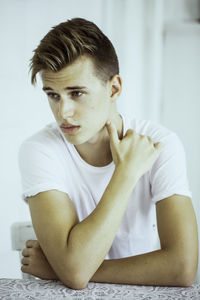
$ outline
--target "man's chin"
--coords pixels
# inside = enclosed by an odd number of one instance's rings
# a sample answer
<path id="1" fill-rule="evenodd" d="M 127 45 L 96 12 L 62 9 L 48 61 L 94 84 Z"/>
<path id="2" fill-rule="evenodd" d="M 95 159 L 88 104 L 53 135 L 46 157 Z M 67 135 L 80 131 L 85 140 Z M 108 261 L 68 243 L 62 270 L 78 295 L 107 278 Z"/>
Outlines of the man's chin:
<path id="1" fill-rule="evenodd" d="M 91 139 L 83 136 L 74 136 L 66 135 L 65 133 L 65 137 L 67 141 L 75 146 L 83 145 L 84 144 L 88 143 L 90 140 Z"/>
<path id="2" fill-rule="evenodd" d="M 72 135 L 64 134 L 68 142 L 72 144 L 78 146 L 78 145 L 87 144 L 85 143 L 95 146 L 93 145 L 98 144 L 99 141 L 103 139 L 101 138 L 105 135 L 104 133 L 106 129 L 104 125 L 100 130 L 92 135 L 84 136 L 82 131 L 82 134 Z"/>

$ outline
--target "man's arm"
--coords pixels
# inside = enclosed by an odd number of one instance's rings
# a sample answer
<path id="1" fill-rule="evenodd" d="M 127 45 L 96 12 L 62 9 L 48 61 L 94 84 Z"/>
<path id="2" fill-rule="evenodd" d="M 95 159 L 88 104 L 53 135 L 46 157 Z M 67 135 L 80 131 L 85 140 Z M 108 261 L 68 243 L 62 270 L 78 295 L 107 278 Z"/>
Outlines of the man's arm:
<path id="1" fill-rule="evenodd" d="M 95 274 L 90 280 L 96 282 L 119 283 L 124 284 L 178 286 L 188 286 L 192 284 L 195 278 L 198 264 L 198 238 L 196 218 L 190 198 L 176 194 L 160 201 L 156 204 L 158 229 L 161 245 L 161 250 L 159 250 L 144 254 L 126 258 L 118 259 L 105 260 Z"/>
<path id="2" fill-rule="evenodd" d="M 64 193 L 53 190 L 37 194 L 36 196 L 28 197 L 28 201 L 30 209 L 33 226 L 40 245 L 51 266 L 60 280 L 69 287 L 76 289 L 80 289 L 85 287 L 92 276 L 100 266 L 111 246 L 127 206 L 130 195 L 137 181 L 134 177 L 127 174 L 125 169 L 119 166 L 115 168 L 113 175 L 102 197 L 97 206 L 89 216 L 80 223 L 74 207 L 69 197 Z"/>

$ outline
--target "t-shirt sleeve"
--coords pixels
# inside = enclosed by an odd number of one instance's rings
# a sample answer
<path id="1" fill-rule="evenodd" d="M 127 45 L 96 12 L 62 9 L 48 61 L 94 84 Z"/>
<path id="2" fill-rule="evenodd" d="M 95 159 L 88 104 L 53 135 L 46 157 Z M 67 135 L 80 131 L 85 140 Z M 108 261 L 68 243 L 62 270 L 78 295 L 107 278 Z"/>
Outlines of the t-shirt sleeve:
<path id="1" fill-rule="evenodd" d="M 152 200 L 155 204 L 158 201 L 171 196 L 174 194 L 180 194 L 192 198 L 192 193 L 189 187 L 187 175 L 186 157 L 183 145 L 180 139 L 176 133 L 171 133 L 163 142 L 164 146 L 158 158 L 153 165 L 150 174 L 150 180 L 151 188 Z"/>
<path id="2" fill-rule="evenodd" d="M 67 189 L 65 185 L 64 175 L 64 171 L 61 164 L 57 158 L 55 153 L 47 148 L 48 147 L 40 143 L 32 142 L 23 142 L 19 149 L 18 156 L 18 160 L 19 170 L 21 175 L 22 195 L 22 199 L 27 203 L 26 197 L 33 196 L 41 192 L 54 189 L 67 193 Z"/>

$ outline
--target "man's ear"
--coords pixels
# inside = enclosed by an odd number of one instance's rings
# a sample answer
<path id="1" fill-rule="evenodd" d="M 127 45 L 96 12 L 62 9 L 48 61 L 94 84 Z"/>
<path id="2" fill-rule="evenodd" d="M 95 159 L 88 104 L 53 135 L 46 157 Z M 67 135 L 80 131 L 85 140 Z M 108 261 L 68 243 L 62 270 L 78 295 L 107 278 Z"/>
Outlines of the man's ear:
<path id="1" fill-rule="evenodd" d="M 121 94 L 122 86 L 122 80 L 120 76 L 118 75 L 114 75 L 111 80 L 110 82 L 111 84 L 111 93 L 110 98 L 112 98 L 112 100 L 116 100 L 119 95 Z"/>

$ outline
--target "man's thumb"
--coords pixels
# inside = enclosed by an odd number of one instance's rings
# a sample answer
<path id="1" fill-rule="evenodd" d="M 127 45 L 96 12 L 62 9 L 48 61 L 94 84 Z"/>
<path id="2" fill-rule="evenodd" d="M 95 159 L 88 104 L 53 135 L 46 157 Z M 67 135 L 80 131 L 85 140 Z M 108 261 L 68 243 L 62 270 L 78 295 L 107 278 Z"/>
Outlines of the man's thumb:
<path id="1" fill-rule="evenodd" d="M 109 135 L 110 137 L 111 142 L 115 144 L 119 142 L 119 140 L 117 130 L 114 124 L 110 122 L 112 121 L 108 120 L 106 123 L 106 127 Z"/>

